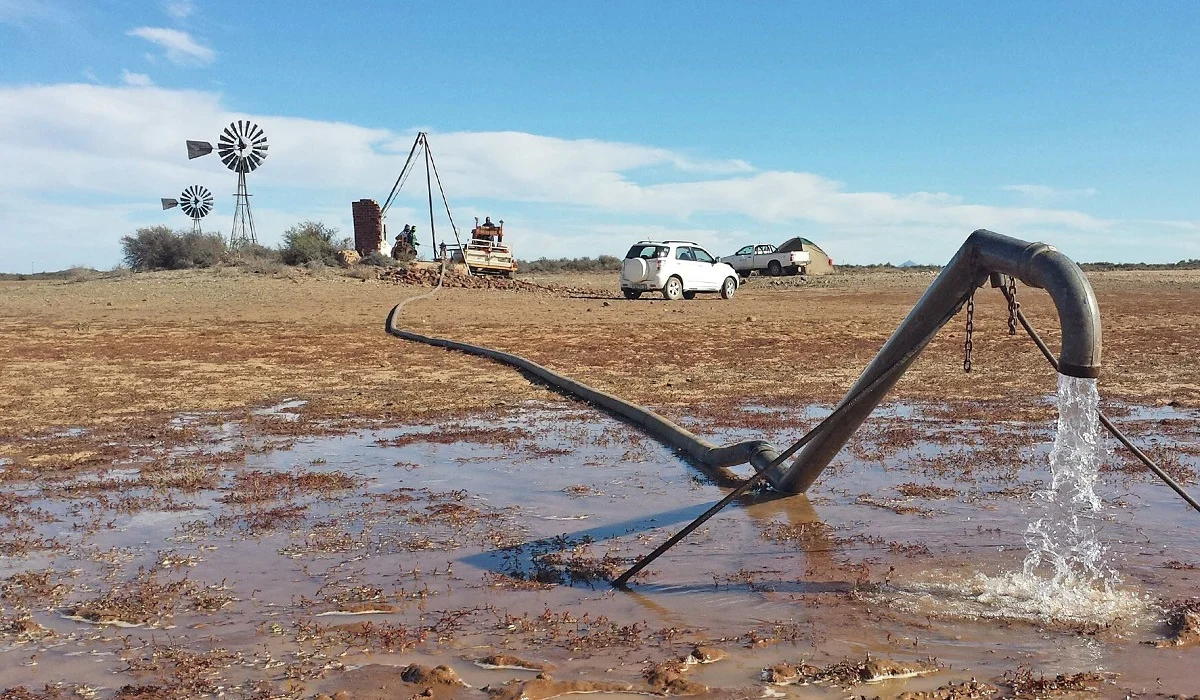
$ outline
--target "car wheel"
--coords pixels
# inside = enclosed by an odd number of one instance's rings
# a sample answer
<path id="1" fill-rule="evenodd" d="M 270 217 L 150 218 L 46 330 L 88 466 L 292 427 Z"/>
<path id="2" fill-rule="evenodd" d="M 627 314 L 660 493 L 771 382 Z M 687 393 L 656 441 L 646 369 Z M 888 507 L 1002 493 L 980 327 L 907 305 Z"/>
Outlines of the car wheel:
<path id="1" fill-rule="evenodd" d="M 640 298 L 642 292 L 638 290 L 627 289 L 623 289 L 622 292 L 626 299 L 635 300 Z"/>
<path id="2" fill-rule="evenodd" d="M 696 296 L 696 291 L 683 291 L 683 298 L 686 300 L 693 300 Z"/>
<path id="3" fill-rule="evenodd" d="M 662 292 L 665 299 L 675 301 L 682 299 L 684 294 L 682 280 L 677 276 L 671 276 L 667 281 L 663 288 Z"/>
<path id="4" fill-rule="evenodd" d="M 722 298 L 727 300 L 732 298 L 737 290 L 738 284 L 734 277 L 726 277 L 720 291 Z"/>
<path id="5" fill-rule="evenodd" d="M 787 269 L 787 276 L 795 276 L 799 274 L 800 268 L 797 266 L 792 266 Z"/>
<path id="6" fill-rule="evenodd" d="M 782 265 L 777 261 L 773 260 L 769 262 L 768 269 L 768 273 L 772 276 L 780 276 L 782 273 Z"/>

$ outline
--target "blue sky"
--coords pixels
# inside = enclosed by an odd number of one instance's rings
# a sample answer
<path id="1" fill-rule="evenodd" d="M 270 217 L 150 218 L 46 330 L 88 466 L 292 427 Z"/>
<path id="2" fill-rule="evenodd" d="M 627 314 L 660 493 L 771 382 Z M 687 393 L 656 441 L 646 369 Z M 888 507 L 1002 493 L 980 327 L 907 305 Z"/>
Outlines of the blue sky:
<path id="1" fill-rule="evenodd" d="M 637 237 L 692 237 L 722 255 L 745 243 L 807 235 L 842 262 L 945 262 L 971 230 L 982 227 L 1055 244 L 1076 260 L 1175 260 L 1200 257 L 1200 48 L 1200 5 L 1192 3 L 445 3 L 0 0 L 0 163 L 0 272 L 119 263 L 119 237 L 147 224 L 190 225 L 178 210 L 162 212 L 156 200 L 201 183 L 218 196 L 205 228 L 228 234 L 234 178 L 215 157 L 186 161 L 183 138 L 213 139 L 232 118 L 252 118 L 268 130 L 272 154 L 249 181 L 261 240 L 274 244 L 285 227 L 304 219 L 321 219 L 349 233 L 350 200 L 385 197 L 417 130 L 427 130 L 458 220 L 486 214 L 505 219 L 518 257 L 620 254 Z M 388 222 L 418 218 L 424 193 L 412 180 Z"/>

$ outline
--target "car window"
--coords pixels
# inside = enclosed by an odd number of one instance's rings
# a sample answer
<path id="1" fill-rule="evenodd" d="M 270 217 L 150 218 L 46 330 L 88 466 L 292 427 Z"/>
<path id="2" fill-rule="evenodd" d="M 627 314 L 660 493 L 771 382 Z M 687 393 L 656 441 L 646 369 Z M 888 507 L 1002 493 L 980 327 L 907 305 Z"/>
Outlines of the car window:
<path id="1" fill-rule="evenodd" d="M 641 245 L 633 245 L 625 257 L 627 259 L 639 258 L 650 259 L 665 257 L 668 251 L 667 247 L 654 245 Z"/>
<path id="2" fill-rule="evenodd" d="M 676 259 L 681 260 L 694 261 L 696 258 L 692 248 L 685 246 L 679 246 L 676 250 Z"/>
<path id="3" fill-rule="evenodd" d="M 707 262 L 709 263 L 714 262 L 714 258 L 704 250 L 700 248 L 692 248 L 694 257 L 692 259 L 702 262 Z"/>
<path id="4" fill-rule="evenodd" d="M 737 251 L 734 255 L 747 255 L 751 254 L 754 249 L 753 246 L 745 246 Z"/>
<path id="5" fill-rule="evenodd" d="M 774 252 L 774 247 L 769 245 L 761 245 L 756 248 L 756 252 L 760 254 L 768 254 Z"/>

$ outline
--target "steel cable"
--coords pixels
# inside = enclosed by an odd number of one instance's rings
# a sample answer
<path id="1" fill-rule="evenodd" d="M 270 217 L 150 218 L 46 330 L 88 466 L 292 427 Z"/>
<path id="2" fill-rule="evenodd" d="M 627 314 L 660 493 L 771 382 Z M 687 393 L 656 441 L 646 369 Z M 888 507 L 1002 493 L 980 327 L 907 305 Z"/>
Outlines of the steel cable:
<path id="1" fill-rule="evenodd" d="M 418 147 L 423 144 L 423 133 L 418 136 L 410 150 L 408 157 L 405 163 L 381 209 L 381 215 L 385 214 L 392 204 L 395 198 L 406 182 L 413 168 Z"/>

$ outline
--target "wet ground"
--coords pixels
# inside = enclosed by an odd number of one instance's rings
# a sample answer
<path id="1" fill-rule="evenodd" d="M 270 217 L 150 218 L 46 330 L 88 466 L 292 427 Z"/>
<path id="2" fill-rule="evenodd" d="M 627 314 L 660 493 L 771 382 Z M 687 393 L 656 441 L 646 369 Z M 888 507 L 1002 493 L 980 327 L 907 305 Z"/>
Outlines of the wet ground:
<path id="1" fill-rule="evenodd" d="M 1107 458 L 1099 492 L 1106 503 L 1095 526 L 1122 581 L 1116 590 L 1057 605 L 1017 577 L 1026 554 L 1025 529 L 1038 510 L 1054 428 L 1052 397 L 1017 402 L 893 403 L 879 410 L 806 497 L 757 494 L 734 503 L 636 578 L 629 591 L 614 591 L 605 583 L 725 494 L 717 481 L 627 426 L 577 403 L 524 401 L 496 417 L 413 421 L 330 435 L 294 401 L 255 412 L 246 423 L 217 412 L 179 415 L 169 424 L 178 441 L 157 436 L 105 470 L 38 470 L 0 459 L 0 688 L 28 688 L 31 697 L 193 697 L 311 697 L 343 691 L 354 697 L 408 697 L 428 689 L 443 697 L 543 697 L 567 691 L 696 692 L 712 697 L 897 697 L 949 697 L 1152 696 L 1200 690 L 1197 646 L 1176 645 L 1168 621 L 1183 601 L 1195 605 L 1200 569 L 1199 516 L 1120 451 Z M 1106 411 L 1180 480 L 1195 487 L 1200 467 L 1200 410 L 1104 403 Z M 716 443 L 761 436 L 786 447 L 828 412 L 828 406 L 785 408 L 748 405 L 671 414 Z M 448 665 L 470 688 L 407 675 L 409 664 Z"/>

